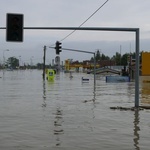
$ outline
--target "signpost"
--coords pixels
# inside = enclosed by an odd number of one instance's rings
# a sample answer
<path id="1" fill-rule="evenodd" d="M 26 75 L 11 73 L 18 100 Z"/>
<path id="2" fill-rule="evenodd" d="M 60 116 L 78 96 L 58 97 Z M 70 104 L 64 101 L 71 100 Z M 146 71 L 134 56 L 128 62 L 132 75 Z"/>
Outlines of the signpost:
<path id="1" fill-rule="evenodd" d="M 58 56 L 55 57 L 55 62 L 56 64 L 60 64 L 60 57 Z"/>
<path id="2" fill-rule="evenodd" d="M 55 61 L 57 68 L 57 72 L 61 71 L 60 70 L 60 57 L 58 56 L 55 57 Z"/>

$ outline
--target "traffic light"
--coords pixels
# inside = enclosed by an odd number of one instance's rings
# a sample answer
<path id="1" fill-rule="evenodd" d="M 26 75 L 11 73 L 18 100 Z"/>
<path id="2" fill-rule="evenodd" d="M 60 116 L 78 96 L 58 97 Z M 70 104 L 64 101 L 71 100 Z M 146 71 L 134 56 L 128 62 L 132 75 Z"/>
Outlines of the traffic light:
<path id="1" fill-rule="evenodd" d="M 60 49 L 62 48 L 61 45 L 61 44 L 63 44 L 58 41 L 57 40 L 55 45 L 56 53 L 58 56 L 61 51 Z"/>
<path id="2" fill-rule="evenodd" d="M 22 42 L 23 40 L 23 15 L 21 14 L 13 14 L 9 13 L 7 14 L 6 27 L 6 41 L 17 42 Z"/>

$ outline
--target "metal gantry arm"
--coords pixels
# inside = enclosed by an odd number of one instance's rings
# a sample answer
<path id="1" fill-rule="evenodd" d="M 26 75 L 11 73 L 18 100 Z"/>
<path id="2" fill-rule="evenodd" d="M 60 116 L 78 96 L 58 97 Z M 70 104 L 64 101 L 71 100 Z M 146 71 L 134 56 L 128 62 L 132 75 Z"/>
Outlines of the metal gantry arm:
<path id="1" fill-rule="evenodd" d="M 139 42 L 140 44 L 139 39 L 139 28 L 120 28 L 98 27 L 25 27 L 22 29 L 33 30 L 84 30 L 88 31 L 86 30 L 97 31 L 118 31 L 131 32 L 135 32 L 135 36 L 136 50 L 136 64 L 135 68 L 136 66 L 135 81 L 135 107 L 139 107 Z M 6 27 L 0 27 L 0 29 L 6 29 Z"/>

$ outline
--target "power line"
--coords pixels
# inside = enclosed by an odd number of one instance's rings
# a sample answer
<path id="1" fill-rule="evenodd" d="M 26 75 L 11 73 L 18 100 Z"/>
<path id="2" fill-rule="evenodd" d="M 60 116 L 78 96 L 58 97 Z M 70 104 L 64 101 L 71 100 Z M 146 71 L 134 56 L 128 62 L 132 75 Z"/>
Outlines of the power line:
<path id="1" fill-rule="evenodd" d="M 92 17 L 106 4 L 109 0 L 106 1 L 97 9 L 82 23 L 77 27 L 79 28 L 84 24 Z M 74 30 L 62 39 L 59 41 L 63 41 L 64 40 L 74 33 L 76 30 Z"/>

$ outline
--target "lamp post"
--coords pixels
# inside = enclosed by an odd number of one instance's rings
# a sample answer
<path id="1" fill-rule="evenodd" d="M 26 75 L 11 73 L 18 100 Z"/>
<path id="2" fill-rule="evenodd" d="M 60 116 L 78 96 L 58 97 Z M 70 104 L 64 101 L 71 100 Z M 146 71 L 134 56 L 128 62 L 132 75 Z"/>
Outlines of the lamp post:
<path id="1" fill-rule="evenodd" d="M 19 56 L 19 70 L 21 66 L 21 56 Z"/>
<path id="2" fill-rule="evenodd" d="M 33 57 L 34 59 L 33 55 L 30 59 L 30 69 L 32 69 L 33 63 Z"/>
<path id="3" fill-rule="evenodd" d="M 7 50 L 3 50 L 3 70 L 5 67 L 5 51 L 9 51 L 9 49 L 5 49 Z"/>

